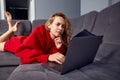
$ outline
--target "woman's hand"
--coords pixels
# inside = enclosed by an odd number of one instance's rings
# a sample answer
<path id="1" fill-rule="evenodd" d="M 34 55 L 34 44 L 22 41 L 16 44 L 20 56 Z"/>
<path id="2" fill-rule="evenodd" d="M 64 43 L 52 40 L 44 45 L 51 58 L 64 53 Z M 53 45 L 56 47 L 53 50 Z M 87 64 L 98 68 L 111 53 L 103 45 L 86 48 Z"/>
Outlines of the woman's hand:
<path id="1" fill-rule="evenodd" d="M 63 42 L 61 37 L 58 37 L 54 39 L 55 44 L 58 49 L 61 47 Z"/>
<path id="2" fill-rule="evenodd" d="M 48 61 L 52 61 L 56 62 L 60 64 L 63 64 L 65 60 L 65 56 L 62 54 L 58 52 L 57 53 L 49 55 Z"/>

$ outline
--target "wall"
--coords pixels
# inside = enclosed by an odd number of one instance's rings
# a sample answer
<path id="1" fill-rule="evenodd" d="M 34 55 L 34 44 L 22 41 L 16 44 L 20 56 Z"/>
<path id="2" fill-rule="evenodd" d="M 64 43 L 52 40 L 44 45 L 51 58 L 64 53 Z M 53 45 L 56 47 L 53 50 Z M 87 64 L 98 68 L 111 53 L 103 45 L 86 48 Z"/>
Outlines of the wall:
<path id="1" fill-rule="evenodd" d="M 0 0 L 0 19 L 5 19 L 4 13 L 5 9 L 5 0 Z"/>
<path id="2" fill-rule="evenodd" d="M 28 16 L 29 20 L 33 21 L 35 18 L 35 0 L 31 0 L 29 1 L 30 5 L 29 3 L 29 7 L 28 14 L 29 12 Z"/>
<path id="3" fill-rule="evenodd" d="M 81 0 L 81 15 L 82 15 L 94 10 L 97 11 L 99 11 L 109 6 L 109 4 L 108 6 L 109 0 Z"/>
<path id="4" fill-rule="evenodd" d="M 111 4 L 114 4 L 120 1 L 120 0 L 111 0 Z"/>
<path id="5" fill-rule="evenodd" d="M 0 2 L 0 20 L 1 18 L 1 0 Z"/>
<path id="6" fill-rule="evenodd" d="M 99 12 L 100 11 L 105 8 L 116 3 L 120 1 L 120 0 L 81 0 L 81 15 L 83 15 L 89 12 L 94 10 Z"/>
<path id="7" fill-rule="evenodd" d="M 120 0 L 30 0 L 29 18 L 30 21 L 31 19 L 31 21 L 35 19 L 44 19 L 48 18 L 51 14 L 57 11 L 59 11 L 63 12 L 69 17 L 77 17 L 77 16 L 85 14 L 93 10 L 99 11 L 106 7 L 108 7 L 108 6 L 116 3 L 120 1 Z M 4 1 L 6 0 L 0 0 L 0 19 L 5 19 L 4 14 L 4 7 L 5 9 L 4 5 L 5 7 Z"/>
<path id="8" fill-rule="evenodd" d="M 50 15 L 56 12 L 60 12 L 64 13 L 67 17 L 71 18 L 80 16 L 80 0 L 35 0 L 35 5 L 36 3 L 35 8 L 36 9 L 35 12 L 36 12 L 35 15 L 35 19 L 47 19 L 51 16 Z"/>

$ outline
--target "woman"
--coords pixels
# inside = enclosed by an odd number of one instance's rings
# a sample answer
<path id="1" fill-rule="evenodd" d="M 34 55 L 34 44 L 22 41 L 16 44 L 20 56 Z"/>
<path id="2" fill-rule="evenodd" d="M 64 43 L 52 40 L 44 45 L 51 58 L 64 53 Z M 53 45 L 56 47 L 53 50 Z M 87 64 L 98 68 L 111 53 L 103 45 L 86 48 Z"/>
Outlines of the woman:
<path id="1" fill-rule="evenodd" d="M 67 47 L 69 43 L 70 39 L 70 25 L 69 21 L 64 14 L 60 13 L 56 13 L 52 15 L 45 24 L 45 25 L 38 26 L 34 29 L 30 35 L 26 37 L 27 36 L 20 36 L 14 37 L 6 41 L 0 43 L 0 51 L 6 51 L 11 52 L 17 56 L 20 57 L 22 64 L 37 63 L 48 63 L 46 62 L 51 61 L 56 62 L 60 64 L 64 63 L 65 58 L 64 54 Z M 11 34 L 12 33 L 17 30 L 17 25 L 18 27 L 17 23 L 9 30 L 11 30 Z M 16 30 L 14 30 L 15 28 Z"/>

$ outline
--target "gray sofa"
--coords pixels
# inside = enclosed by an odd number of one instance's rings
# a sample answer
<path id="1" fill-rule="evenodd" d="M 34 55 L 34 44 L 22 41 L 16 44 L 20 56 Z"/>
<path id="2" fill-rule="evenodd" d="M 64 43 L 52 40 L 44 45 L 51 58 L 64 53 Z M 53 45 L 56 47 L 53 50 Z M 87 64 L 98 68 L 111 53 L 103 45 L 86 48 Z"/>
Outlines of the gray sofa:
<path id="1" fill-rule="evenodd" d="M 20 63 L 20 59 L 12 54 L 13 53 L 4 52 L 0 52 L 0 80 L 7 80 L 7 79 L 11 73 Z M 20 20 L 21 23 L 20 24 L 18 30 L 19 31 L 14 34 L 16 35 L 21 35 L 28 36 L 32 30 L 32 26 L 30 21 L 26 20 Z M 8 27 L 6 20 L 0 20 L 0 35 L 7 31 Z M 13 25 L 16 21 L 17 20 L 13 20 Z"/>
<path id="2" fill-rule="evenodd" d="M 120 33 L 119 35 L 120 29 L 120 2 L 119 2 L 115 4 L 107 8 L 106 8 L 99 12 L 93 11 L 84 15 L 70 20 L 72 27 L 72 37 L 74 36 L 81 31 L 85 29 L 96 35 L 103 35 L 103 41 L 98 50 L 93 63 L 90 64 L 79 69 L 77 69 L 64 75 L 60 75 L 51 71 L 48 70 L 43 67 L 42 67 L 40 63 L 36 64 L 28 64 L 20 65 L 19 59 L 12 55 L 7 53 L 3 54 L 0 54 L 0 80 L 5 80 L 5 78 L 8 80 L 120 80 Z M 34 29 L 36 25 L 45 24 L 43 23 L 47 20 L 34 20 L 32 23 L 32 29 Z M 19 34 L 21 35 L 20 32 Z M 10 77 L 9 75 L 10 73 Z M 13 57 L 10 57 L 11 56 Z M 7 62 L 8 61 L 10 62 Z M 4 63 L 6 64 L 3 64 Z M 5 76 L 7 77 L 4 77 Z"/>

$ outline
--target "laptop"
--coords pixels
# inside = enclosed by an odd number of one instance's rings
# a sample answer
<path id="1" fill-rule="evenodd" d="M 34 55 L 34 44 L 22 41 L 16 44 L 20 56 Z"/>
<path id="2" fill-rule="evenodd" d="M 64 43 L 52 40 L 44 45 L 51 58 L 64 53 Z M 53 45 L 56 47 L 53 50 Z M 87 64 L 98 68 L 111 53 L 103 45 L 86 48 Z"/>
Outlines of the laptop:
<path id="1" fill-rule="evenodd" d="M 46 68 L 47 68 L 47 69 L 62 75 L 67 73 L 76 69 L 82 68 L 82 67 L 87 65 L 93 62 L 95 56 L 97 52 L 99 46 L 102 41 L 102 36 L 96 36 L 92 34 L 85 30 L 75 36 L 73 38 L 70 42 L 69 46 L 66 52 L 65 58 L 65 62 L 61 65 L 57 63 L 53 62 L 49 62 L 45 64 L 41 64 Z"/>

